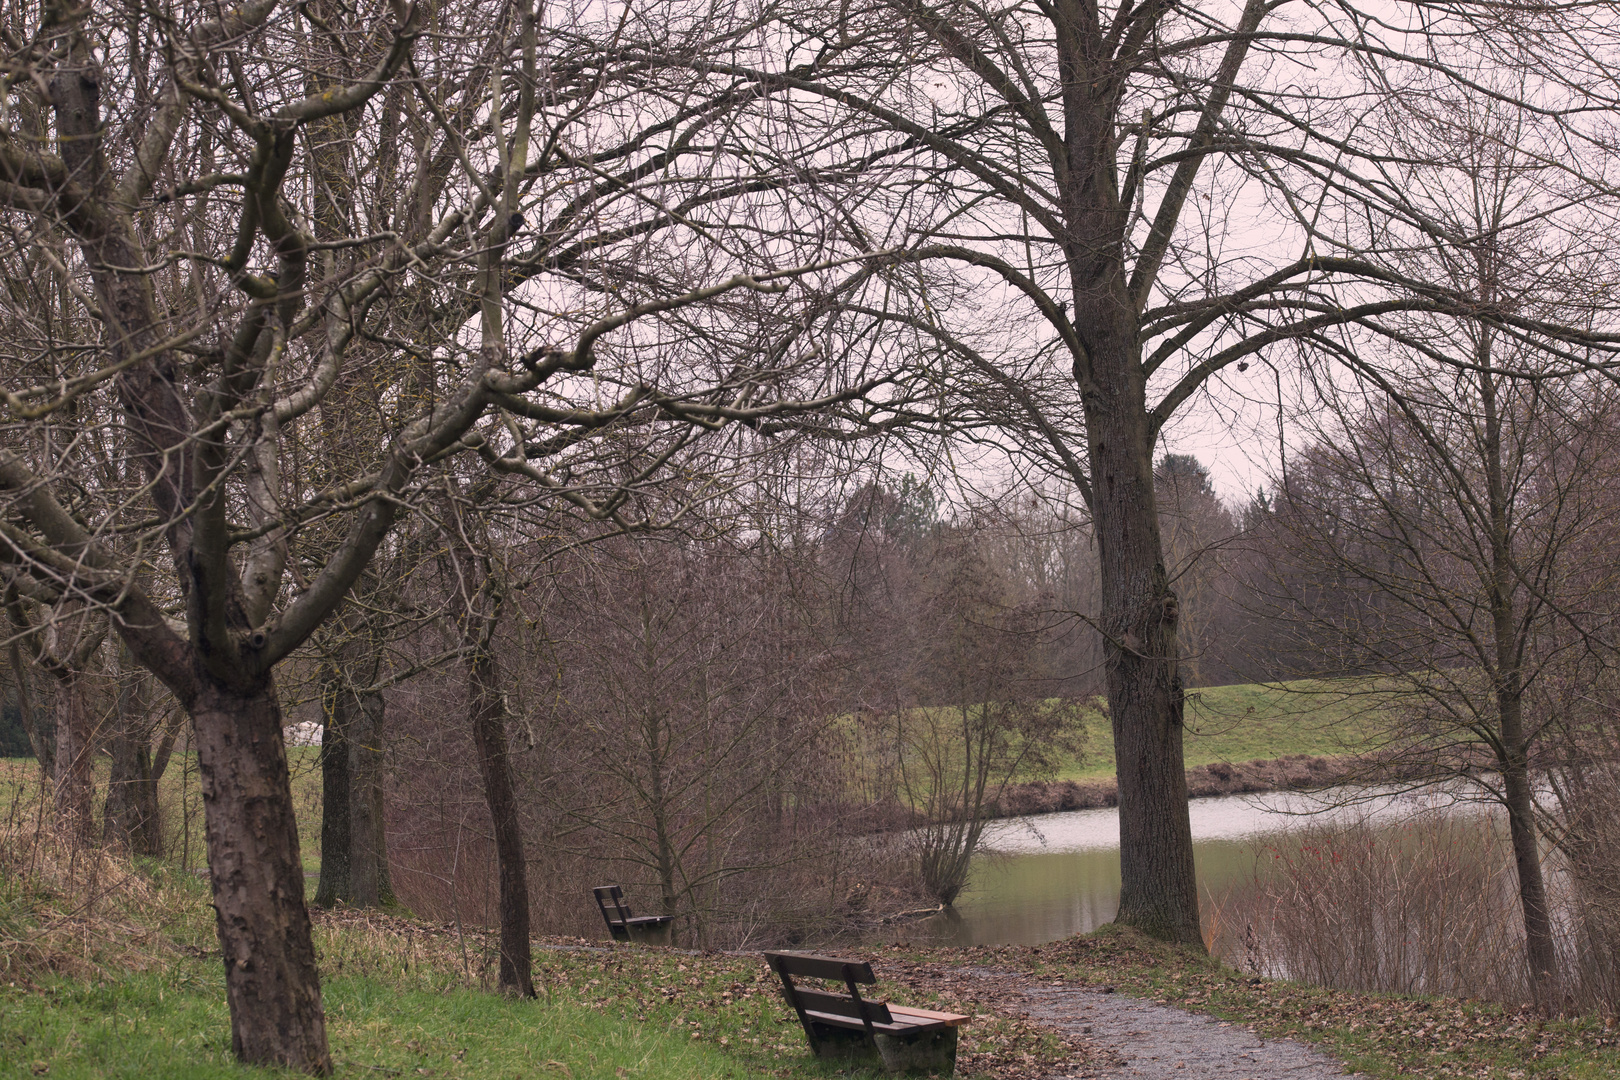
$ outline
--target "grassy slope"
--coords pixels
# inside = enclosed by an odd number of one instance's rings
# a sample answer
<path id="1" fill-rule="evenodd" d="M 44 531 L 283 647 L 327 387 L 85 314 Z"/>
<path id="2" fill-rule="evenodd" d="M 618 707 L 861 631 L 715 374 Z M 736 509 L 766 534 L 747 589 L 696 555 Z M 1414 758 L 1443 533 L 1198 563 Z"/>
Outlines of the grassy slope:
<path id="1" fill-rule="evenodd" d="M 491 937 L 379 914 L 341 912 L 318 917 L 316 935 L 337 1077 L 424 1075 L 479 1080 L 555 1076 L 567 1078 L 825 1078 L 850 1074 L 815 1061 L 759 957 L 695 954 L 597 942 L 550 940 L 535 952 L 538 1001 L 514 1001 L 490 993 L 495 949 Z M 24 859 L 0 857 L 0 1076 L 239 1078 L 290 1074 L 274 1069 L 243 1069 L 231 1059 L 228 1019 L 205 885 L 192 875 L 160 872 L 158 881 L 104 858 L 70 861 L 48 850 Z M 1055 1064 L 1066 1056 L 1061 1043 L 1018 1018 L 987 1016 L 964 1037 L 959 1076 L 1023 1077 L 1025 1063 Z M 908 989 L 896 995 L 911 1004 L 976 1012 L 966 1001 Z M 99 866 L 94 887 L 78 879 L 87 864 Z"/>
<path id="2" fill-rule="evenodd" d="M 515 1002 L 467 988 L 435 992 L 400 988 L 375 978 L 337 977 L 324 981 L 330 1040 L 338 1076 L 425 1075 L 495 1078 L 547 1075 L 612 1080 L 628 1076 L 654 1078 L 745 1077 L 759 1074 L 714 1044 L 670 1037 L 661 1027 L 599 1012 L 575 1001 Z M 32 993 L 0 988 L 0 1077 L 48 1076 L 63 1078 L 231 1078 L 283 1074 L 283 1070 L 240 1068 L 230 1054 L 228 1021 L 217 964 L 196 963 L 96 982 L 59 982 Z"/>
<path id="3" fill-rule="evenodd" d="M 544 996 L 534 1003 L 503 1000 L 477 984 L 490 950 L 487 942 L 384 916 L 371 924 L 355 915 L 318 929 L 337 1077 L 421 1075 L 480 1080 L 557 1076 L 568 1080 L 774 1076 L 793 1080 L 851 1075 L 814 1061 L 758 958 L 554 941 L 536 954 Z M 1093 935 L 1031 948 L 883 950 L 873 957 L 877 971 L 898 980 L 876 992 L 905 1002 L 971 1011 L 958 1076 L 1012 1080 L 1060 1072 L 1089 1074 L 1094 1065 L 1083 1048 L 1068 1045 L 1001 1011 L 1017 1000 L 1016 984 L 998 979 L 989 993 L 965 968 L 1013 973 L 1042 986 L 1109 987 L 1249 1026 L 1269 1037 L 1290 1035 L 1314 1042 L 1372 1079 L 1598 1080 L 1620 1074 L 1615 1035 L 1598 1020 L 1546 1022 L 1479 1003 L 1360 994 L 1258 980 L 1203 957 L 1109 927 Z M 152 942 L 148 954 L 81 968 L 75 976 L 0 977 L 0 1076 L 242 1078 L 288 1074 L 273 1069 L 244 1069 L 231 1062 L 218 961 L 182 955 Z M 189 902 L 164 901 L 170 943 L 207 938 L 200 888 L 188 884 Z M 461 945 L 468 947 L 472 966 L 461 968 Z"/>
<path id="4" fill-rule="evenodd" d="M 832 1078 L 838 1070 L 814 1061 L 757 957 L 692 954 L 573 941 L 545 941 L 535 955 L 542 999 L 516 1003 L 488 993 L 494 957 L 491 939 L 387 915 L 322 915 L 316 931 L 338 1077 L 422 1075 L 481 1080 L 516 1078 L 737 1077 Z M 206 883 L 168 867 L 135 874 L 117 860 L 53 852 L 14 827 L 0 830 L 0 1076 L 238 1078 L 289 1074 L 234 1065 Z M 1267 1035 L 1294 1035 L 1317 1042 L 1370 1077 L 1596 1079 L 1620 1075 L 1615 1033 L 1597 1020 L 1541 1022 L 1480 1003 L 1358 994 L 1255 979 L 1192 954 L 1107 928 L 1095 935 L 1033 948 L 933 949 L 877 955 L 877 970 L 898 980 L 877 992 L 905 1003 L 977 1014 L 964 1036 L 959 1076 L 1010 1079 L 1087 1069 L 1083 1052 L 996 1008 L 1016 992 L 986 994 L 963 968 L 995 968 L 1047 984 L 1117 988 L 1253 1027 Z"/>
<path id="5" fill-rule="evenodd" d="M 1378 698 L 1359 680 L 1302 680 L 1273 684 L 1247 684 L 1201 688 L 1188 692 L 1185 762 L 1190 767 L 1220 762 L 1237 762 L 1299 754 L 1330 756 L 1357 752 L 1375 729 Z M 1060 767 L 1057 779 L 1087 779 L 1113 777 L 1113 736 L 1106 717 L 1094 711 L 1088 715 L 1088 746 L 1083 760 Z"/>

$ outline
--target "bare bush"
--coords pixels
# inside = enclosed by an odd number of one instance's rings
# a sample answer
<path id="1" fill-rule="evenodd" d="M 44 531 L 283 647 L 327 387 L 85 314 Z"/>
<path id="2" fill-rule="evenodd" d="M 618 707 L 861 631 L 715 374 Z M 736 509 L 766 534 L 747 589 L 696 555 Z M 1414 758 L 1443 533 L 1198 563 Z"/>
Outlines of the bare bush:
<path id="1" fill-rule="evenodd" d="M 1257 846 L 1255 875 L 1213 902 L 1214 952 L 1257 974 L 1361 991 L 1443 995 L 1490 1000 L 1513 1006 L 1544 1004 L 1524 962 L 1524 927 L 1519 915 L 1511 842 L 1500 814 L 1455 813 L 1418 817 L 1392 827 L 1365 818 L 1303 829 Z M 1613 959 L 1620 922 L 1613 881 L 1620 862 L 1580 867 L 1549 860 L 1549 880 L 1559 962 L 1565 973 L 1560 1011 L 1613 1013 L 1616 1001 Z M 1620 829 L 1609 826 L 1607 857 L 1620 855 Z"/>

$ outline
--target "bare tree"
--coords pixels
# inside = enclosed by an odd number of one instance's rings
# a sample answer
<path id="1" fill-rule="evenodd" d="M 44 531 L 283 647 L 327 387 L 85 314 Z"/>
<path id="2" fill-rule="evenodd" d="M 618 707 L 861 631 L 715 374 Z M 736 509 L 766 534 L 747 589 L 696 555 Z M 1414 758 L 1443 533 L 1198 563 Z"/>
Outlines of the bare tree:
<path id="1" fill-rule="evenodd" d="M 912 700 L 884 718 L 896 744 L 897 776 L 906 802 L 920 812 L 924 820 L 914 832 L 924 890 L 949 907 L 965 887 L 990 810 L 1012 781 L 1036 777 L 1060 760 L 1078 758 L 1084 743 L 1084 722 L 1073 702 L 1048 696 L 1040 665 L 1041 647 L 1051 630 L 1041 595 L 1019 594 L 1013 581 L 987 560 L 983 532 L 969 525 L 942 531 L 924 553 L 920 595 L 908 596 L 911 617 L 924 627 L 910 672 L 890 674 L 908 676 Z"/>
<path id="2" fill-rule="evenodd" d="M 1556 328 L 1411 272 L 1386 257 L 1433 227 L 1400 187 L 1399 158 L 1369 133 L 1381 107 L 1444 90 L 1511 101 L 1536 97 L 1535 114 L 1553 114 L 1571 95 L 1519 85 L 1503 91 L 1477 75 L 1487 49 L 1466 10 L 1448 9 L 1409 33 L 1369 10 L 1254 1 L 1241 5 L 1035 3 L 996 7 L 898 0 L 866 6 L 813 7 L 791 26 L 784 65 L 723 68 L 795 91 L 809 116 L 828 115 L 891 169 L 864 202 L 843 206 L 844 236 L 854 249 L 894 248 L 900 253 L 839 298 L 930 365 L 945 398 L 966 404 L 952 415 L 955 430 L 1078 494 L 1090 512 L 1101 562 L 1101 604 L 1091 619 L 1103 643 L 1120 787 L 1122 890 L 1118 921 L 1193 946 L 1202 945 L 1183 767 L 1182 609 L 1165 558 L 1152 472 L 1158 444 L 1177 413 L 1193 399 L 1234 410 L 1266 392 L 1243 373 L 1297 349 L 1338 355 L 1337 327 L 1399 333 L 1384 320 L 1401 311 L 1485 317 L 1516 338 L 1613 344 L 1584 319 Z M 904 74 L 875 58 L 906 56 Z"/>
<path id="3" fill-rule="evenodd" d="M 785 779 L 803 772 L 817 732 L 827 723 L 815 665 L 793 651 L 811 651 L 787 596 L 771 586 L 766 565 L 741 543 L 711 536 L 671 536 L 663 539 L 598 545 L 587 563 L 559 569 L 546 605 L 546 632 L 554 642 L 556 680 L 543 691 L 552 704 L 541 711 L 554 748 L 549 759 L 570 844 L 599 851 L 631 868 L 657 889 L 658 911 L 680 919 L 698 943 L 708 945 L 714 925 L 737 913 L 732 897 L 740 879 L 782 866 L 799 855 L 794 846 L 775 834 L 784 816 L 811 808 L 784 806 L 779 798 Z"/>
<path id="4" fill-rule="evenodd" d="M 1301 456 L 1280 498 L 1274 526 L 1285 539 L 1288 565 L 1336 587 L 1295 595 L 1290 609 L 1329 650 L 1335 669 L 1378 675 L 1379 713 L 1393 722 L 1379 737 L 1381 757 L 1430 777 L 1463 777 L 1505 808 L 1514 851 L 1532 982 L 1545 1005 L 1559 992 L 1554 930 L 1539 848 L 1535 788 L 1551 726 L 1559 720 L 1545 692 L 1590 661 L 1591 619 L 1607 605 L 1570 587 L 1571 554 L 1601 522 L 1582 478 L 1613 450 L 1591 435 L 1591 424 L 1609 422 L 1593 413 L 1589 387 L 1564 392 L 1512 383 L 1492 361 L 1466 398 L 1449 378 L 1442 398 L 1421 398 L 1409 383 L 1401 410 L 1346 417 L 1347 427 Z"/>

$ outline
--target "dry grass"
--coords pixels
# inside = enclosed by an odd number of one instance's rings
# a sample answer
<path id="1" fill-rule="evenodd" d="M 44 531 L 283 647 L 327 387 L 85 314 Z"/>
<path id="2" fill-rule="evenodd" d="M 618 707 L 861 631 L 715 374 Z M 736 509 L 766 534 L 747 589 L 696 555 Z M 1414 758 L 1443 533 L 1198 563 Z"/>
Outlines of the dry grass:
<path id="1" fill-rule="evenodd" d="M 115 970 L 142 970 L 172 954 L 176 948 L 195 948 L 198 937 L 208 941 L 212 919 L 201 881 L 186 888 L 167 887 L 135 867 L 127 857 L 98 847 L 81 845 L 36 822 L 12 820 L 0 828 L 0 978 L 28 985 L 49 973 L 82 979 Z"/>

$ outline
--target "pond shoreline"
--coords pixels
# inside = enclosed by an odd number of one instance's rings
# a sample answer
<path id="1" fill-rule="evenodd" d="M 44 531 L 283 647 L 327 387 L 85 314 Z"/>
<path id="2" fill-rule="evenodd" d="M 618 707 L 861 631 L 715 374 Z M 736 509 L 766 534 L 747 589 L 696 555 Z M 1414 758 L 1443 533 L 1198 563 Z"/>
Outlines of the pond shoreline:
<path id="1" fill-rule="evenodd" d="M 1297 753 L 1273 759 L 1258 759 L 1241 763 L 1218 762 L 1186 769 L 1189 798 L 1198 798 L 1284 791 L 1306 791 L 1365 779 L 1373 763 L 1371 759 L 1355 755 L 1316 756 Z M 1111 776 L 1085 780 L 1033 781 L 1008 785 L 996 802 L 986 808 L 986 818 L 1000 819 L 1092 809 L 1110 808 L 1118 805 L 1117 780 Z M 1388 765 L 1379 768 L 1383 776 L 1389 778 Z"/>

